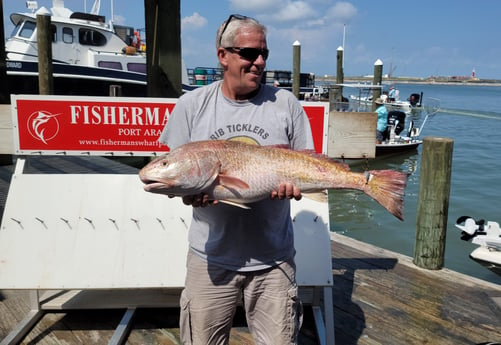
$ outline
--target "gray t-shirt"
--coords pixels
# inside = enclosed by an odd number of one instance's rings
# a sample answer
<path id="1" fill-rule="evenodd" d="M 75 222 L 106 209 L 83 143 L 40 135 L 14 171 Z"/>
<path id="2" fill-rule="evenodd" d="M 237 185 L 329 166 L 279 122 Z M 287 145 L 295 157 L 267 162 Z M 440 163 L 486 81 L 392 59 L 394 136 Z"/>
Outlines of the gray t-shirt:
<path id="1" fill-rule="evenodd" d="M 286 145 L 295 150 L 313 149 L 313 141 L 309 122 L 303 108 L 290 91 L 262 85 L 257 95 L 250 100 L 236 101 L 226 98 L 221 91 L 221 82 L 216 82 L 189 92 L 180 97 L 159 139 L 172 150 L 188 142 L 211 139 L 216 140 L 240 140 L 260 145 Z M 189 232 L 188 238 L 191 249 L 212 264 L 236 271 L 252 271 L 270 267 L 294 256 L 293 234 L 289 200 L 275 200 L 267 199 L 249 205 L 251 209 L 245 209 L 220 203 L 214 206 L 193 208 L 193 218 Z"/>

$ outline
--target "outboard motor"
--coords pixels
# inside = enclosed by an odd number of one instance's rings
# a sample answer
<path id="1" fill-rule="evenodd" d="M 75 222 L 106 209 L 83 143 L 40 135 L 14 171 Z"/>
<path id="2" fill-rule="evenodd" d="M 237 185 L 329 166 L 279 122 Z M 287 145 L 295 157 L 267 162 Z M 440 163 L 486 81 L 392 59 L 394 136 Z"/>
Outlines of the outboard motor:
<path id="1" fill-rule="evenodd" d="M 391 111 L 389 112 L 388 113 L 388 121 L 387 119 L 388 126 L 395 126 L 396 123 L 395 131 L 395 134 L 398 135 L 404 130 L 405 126 L 405 119 L 406 115 L 404 112 L 400 111 Z"/>
<path id="2" fill-rule="evenodd" d="M 472 218 L 468 216 L 462 216 L 457 219 L 455 226 L 462 230 L 461 239 L 465 241 L 469 241 L 473 239 L 476 235 L 486 235 L 485 228 L 485 220 L 481 219 L 481 220 L 476 221 Z"/>
<path id="3" fill-rule="evenodd" d="M 420 95 L 417 93 L 412 93 L 409 98 L 408 100 L 411 105 L 415 107 L 416 106 L 417 106 L 420 101 Z"/>

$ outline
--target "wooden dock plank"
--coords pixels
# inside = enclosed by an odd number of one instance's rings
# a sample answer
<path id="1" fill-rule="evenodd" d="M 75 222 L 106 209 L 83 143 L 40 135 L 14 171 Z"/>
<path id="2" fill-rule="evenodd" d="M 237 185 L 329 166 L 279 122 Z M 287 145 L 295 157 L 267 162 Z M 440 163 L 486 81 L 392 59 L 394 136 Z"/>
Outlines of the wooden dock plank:
<path id="1" fill-rule="evenodd" d="M 501 314 L 499 309 L 489 296 L 501 295 L 501 286 L 485 282 L 447 270 L 433 271 L 422 270 L 412 265 L 410 258 L 378 248 L 338 235 L 334 233 L 332 245 L 335 292 L 334 296 L 336 331 L 336 341 L 350 344 L 473 344 L 489 341 L 499 341 L 501 337 Z M 350 331 L 349 324 L 356 325 Z M 397 262 L 392 269 L 392 262 Z"/>

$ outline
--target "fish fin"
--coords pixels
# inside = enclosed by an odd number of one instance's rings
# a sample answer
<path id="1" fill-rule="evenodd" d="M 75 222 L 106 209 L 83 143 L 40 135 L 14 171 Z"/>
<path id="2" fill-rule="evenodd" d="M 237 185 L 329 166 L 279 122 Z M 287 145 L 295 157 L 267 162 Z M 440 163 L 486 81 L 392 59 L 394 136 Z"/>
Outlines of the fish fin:
<path id="1" fill-rule="evenodd" d="M 232 189 L 248 189 L 250 188 L 248 184 L 244 181 L 236 177 L 230 176 L 231 175 L 226 175 L 223 173 L 219 173 L 218 177 L 219 181 L 218 181 L 220 185 L 224 186 L 225 188 Z"/>
<path id="2" fill-rule="evenodd" d="M 366 172 L 366 176 L 367 180 L 363 190 L 365 193 L 374 199 L 396 217 L 403 221 L 403 207 L 404 191 L 408 177 L 407 173 L 391 170 L 373 170 Z"/>
<path id="3" fill-rule="evenodd" d="M 324 203 L 327 203 L 328 201 L 328 197 L 326 189 L 325 191 L 314 192 L 310 193 L 302 193 L 302 196 L 312 200 Z"/>
<path id="4" fill-rule="evenodd" d="M 228 205 L 229 205 L 242 208 L 245 209 L 251 209 L 251 207 L 250 207 L 245 204 L 240 203 L 227 200 L 218 200 L 219 202 L 224 203 Z"/>

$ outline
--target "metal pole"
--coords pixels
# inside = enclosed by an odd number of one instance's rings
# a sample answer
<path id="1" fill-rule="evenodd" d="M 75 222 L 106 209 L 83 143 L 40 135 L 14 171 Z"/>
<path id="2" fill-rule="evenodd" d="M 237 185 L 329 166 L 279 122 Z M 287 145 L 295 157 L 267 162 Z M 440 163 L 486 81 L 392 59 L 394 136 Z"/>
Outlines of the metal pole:
<path id="1" fill-rule="evenodd" d="M 300 68 L 301 50 L 301 46 L 300 42 L 296 40 L 293 44 L 293 76 L 292 91 L 298 100 L 300 96 Z"/>
<path id="2" fill-rule="evenodd" d="M 343 31 L 343 39 L 342 48 L 344 52 L 345 49 L 345 40 L 346 28 L 346 24 L 344 24 Z M 342 63 L 342 67 L 344 70 L 344 56 L 343 54 Z M 339 51 L 339 48 L 338 49 Z"/>

